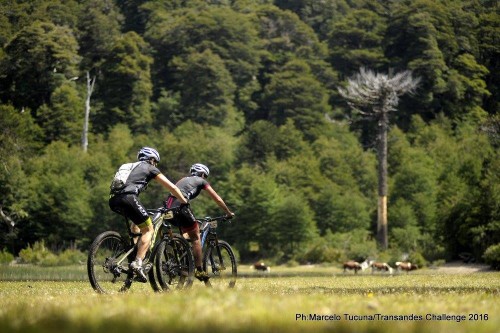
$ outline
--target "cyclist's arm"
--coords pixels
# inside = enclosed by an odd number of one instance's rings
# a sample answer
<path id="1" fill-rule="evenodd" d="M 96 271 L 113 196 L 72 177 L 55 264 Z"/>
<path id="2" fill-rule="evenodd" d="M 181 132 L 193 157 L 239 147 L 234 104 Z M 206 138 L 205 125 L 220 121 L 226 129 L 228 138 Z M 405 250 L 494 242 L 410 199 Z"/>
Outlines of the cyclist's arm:
<path id="1" fill-rule="evenodd" d="M 169 180 L 164 175 L 160 173 L 154 179 L 160 183 L 164 186 L 182 203 L 187 204 L 188 202 L 184 197 L 178 187 Z"/>
<path id="2" fill-rule="evenodd" d="M 218 205 L 220 207 L 224 210 L 225 210 L 228 215 L 233 216 L 234 216 L 234 213 L 228 208 L 223 200 L 210 185 L 207 184 L 204 189 L 207 191 L 207 192 Z"/>

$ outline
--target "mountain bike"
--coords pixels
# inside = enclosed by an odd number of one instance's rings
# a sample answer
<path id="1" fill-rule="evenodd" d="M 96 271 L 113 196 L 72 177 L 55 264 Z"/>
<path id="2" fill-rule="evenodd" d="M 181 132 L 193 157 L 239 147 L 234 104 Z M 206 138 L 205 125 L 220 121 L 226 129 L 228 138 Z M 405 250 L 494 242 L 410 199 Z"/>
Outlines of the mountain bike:
<path id="1" fill-rule="evenodd" d="M 151 287 L 156 291 L 172 289 L 180 289 L 192 284 L 194 272 L 194 260 L 189 243 L 180 235 L 173 233 L 169 222 L 178 208 L 168 209 L 163 207 L 156 209 L 148 209 L 148 213 L 152 218 L 154 229 L 151 245 L 143 261 L 143 265 Z M 123 292 L 128 290 L 137 278 L 129 265 L 135 258 L 137 251 L 136 241 L 141 235 L 131 231 L 131 220 L 124 218 L 128 232 L 128 238 L 115 231 L 106 231 L 97 236 L 90 247 L 87 262 L 87 270 L 91 286 L 96 292 L 103 293 Z"/>
<path id="2" fill-rule="evenodd" d="M 210 277 L 211 278 L 204 283 L 209 287 L 226 287 L 233 288 L 235 285 L 237 277 L 237 265 L 235 255 L 231 247 L 226 241 L 218 239 L 216 230 L 218 226 L 218 222 L 229 221 L 233 216 L 220 216 L 218 217 L 207 217 L 197 221 L 200 225 L 201 240 L 201 244 L 203 251 L 202 261 L 203 265 L 203 270 L 207 272 Z"/>

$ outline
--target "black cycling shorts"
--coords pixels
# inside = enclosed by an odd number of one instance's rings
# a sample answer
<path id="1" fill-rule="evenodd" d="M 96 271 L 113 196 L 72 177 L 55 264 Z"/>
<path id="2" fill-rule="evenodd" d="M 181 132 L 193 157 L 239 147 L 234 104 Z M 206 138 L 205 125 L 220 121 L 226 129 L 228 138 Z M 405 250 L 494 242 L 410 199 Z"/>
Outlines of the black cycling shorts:
<path id="1" fill-rule="evenodd" d="M 189 206 L 183 206 L 177 213 L 172 221 L 172 224 L 181 227 L 181 228 L 183 232 L 187 232 L 193 229 L 193 227 L 197 224 L 196 219 Z"/>
<path id="2" fill-rule="evenodd" d="M 114 196 L 109 199 L 109 206 L 111 210 L 130 219 L 132 222 L 138 226 L 142 224 L 148 220 L 149 216 L 146 210 L 143 206 L 138 199 L 137 195 L 133 194 L 119 194 Z"/>
<path id="3" fill-rule="evenodd" d="M 172 225 L 176 226 L 181 227 L 183 232 L 188 232 L 194 229 L 197 224 L 196 219 L 190 207 L 186 205 L 176 212 L 173 219 L 169 221 Z M 164 203 L 166 208 L 172 208 L 179 207 L 180 203 L 173 196 L 169 196 L 169 197 Z"/>

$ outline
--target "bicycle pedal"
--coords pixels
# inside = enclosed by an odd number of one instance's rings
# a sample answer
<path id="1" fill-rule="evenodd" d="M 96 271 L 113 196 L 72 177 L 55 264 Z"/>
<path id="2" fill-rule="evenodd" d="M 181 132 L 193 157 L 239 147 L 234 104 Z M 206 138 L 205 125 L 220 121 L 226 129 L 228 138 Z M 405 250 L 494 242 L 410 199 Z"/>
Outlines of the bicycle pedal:
<path id="1" fill-rule="evenodd" d="M 148 273 L 152 267 L 153 265 L 152 263 L 148 263 L 144 265 L 143 268 L 146 273 Z"/>
<path id="2" fill-rule="evenodd" d="M 147 278 L 140 276 L 135 276 L 133 280 L 134 281 L 143 283 L 147 283 Z"/>

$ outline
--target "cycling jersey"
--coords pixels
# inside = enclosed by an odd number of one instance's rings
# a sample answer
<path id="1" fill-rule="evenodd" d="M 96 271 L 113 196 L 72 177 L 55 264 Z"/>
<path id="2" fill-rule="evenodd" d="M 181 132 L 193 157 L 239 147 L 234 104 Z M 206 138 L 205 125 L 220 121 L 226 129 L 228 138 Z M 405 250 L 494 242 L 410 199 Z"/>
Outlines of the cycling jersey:
<path id="1" fill-rule="evenodd" d="M 183 178 L 176 183 L 176 185 L 179 189 L 185 198 L 189 201 L 196 198 L 202 190 L 206 188 L 209 184 L 204 178 L 197 176 L 189 176 Z M 169 196 L 174 200 L 171 207 L 176 207 L 180 205 L 180 202 L 174 196 Z"/>
<path id="2" fill-rule="evenodd" d="M 117 193 L 110 193 L 109 206 L 111 210 L 128 218 L 135 224 L 139 226 L 148 220 L 149 216 L 145 208 L 139 200 L 138 195 L 145 190 L 149 182 L 159 174 L 161 173 L 159 169 L 152 165 L 144 161 L 132 170 L 125 183 L 125 187 Z"/>
<path id="3" fill-rule="evenodd" d="M 149 163 L 142 161 L 138 166 L 134 168 L 127 179 L 126 183 L 124 188 L 116 194 L 134 194 L 138 195 L 145 190 L 150 180 L 154 178 L 161 173 L 159 169 Z"/>
<path id="4" fill-rule="evenodd" d="M 189 201 L 196 198 L 202 190 L 206 188 L 209 184 L 204 178 L 197 176 L 189 176 L 183 178 L 176 183 L 176 185 L 179 189 L 185 198 Z M 172 222 L 173 225 L 180 226 L 184 232 L 188 232 L 194 228 L 196 220 L 192 211 L 189 207 L 183 207 L 176 215 Z M 181 205 L 181 202 L 174 196 L 170 195 L 167 199 L 165 203 L 166 207 L 169 208 L 177 207 Z"/>

